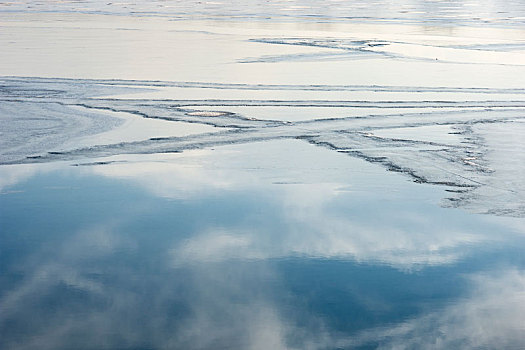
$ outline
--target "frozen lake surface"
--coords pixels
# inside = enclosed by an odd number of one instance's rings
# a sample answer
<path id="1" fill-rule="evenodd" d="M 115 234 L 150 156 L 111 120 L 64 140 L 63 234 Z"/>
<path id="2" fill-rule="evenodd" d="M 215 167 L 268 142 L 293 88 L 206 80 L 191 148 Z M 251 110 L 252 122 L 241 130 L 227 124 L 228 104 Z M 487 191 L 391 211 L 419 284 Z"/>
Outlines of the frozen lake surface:
<path id="1" fill-rule="evenodd" d="M 55 2 L 20 1 L 0 4 L 0 349 L 423 349 L 525 348 L 525 136 L 525 5 L 520 1 L 423 1 L 357 2 L 304 0 L 223 2 L 170 1 L 104 2 L 59 1 Z"/>

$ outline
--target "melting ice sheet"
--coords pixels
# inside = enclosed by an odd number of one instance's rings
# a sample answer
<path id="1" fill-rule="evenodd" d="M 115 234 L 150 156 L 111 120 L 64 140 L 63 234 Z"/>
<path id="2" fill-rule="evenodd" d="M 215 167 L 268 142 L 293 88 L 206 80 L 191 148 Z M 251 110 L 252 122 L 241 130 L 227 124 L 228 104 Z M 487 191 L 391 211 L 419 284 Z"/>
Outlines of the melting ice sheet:
<path id="1" fill-rule="evenodd" d="M 438 187 L 413 183 L 397 173 L 387 177 L 381 168 L 362 160 L 296 140 L 278 140 L 220 147 L 214 150 L 192 150 L 181 154 L 122 156 L 90 160 L 86 166 L 72 166 L 66 163 L 2 165 L 2 186 L 1 239 L 0 327 L 2 347 L 9 349 L 38 347 L 43 349 L 94 348 L 255 348 L 393 348 L 402 344 L 415 348 L 438 342 L 438 348 L 503 346 L 511 348 L 523 343 L 523 303 L 525 230 L 523 219 L 474 214 L 435 205 L 444 191 Z"/>
<path id="2" fill-rule="evenodd" d="M 133 154 L 171 153 L 199 149 L 207 149 L 228 144 L 249 144 L 264 140 L 294 139 L 379 164 L 390 171 L 400 172 L 417 182 L 445 186 L 448 192 L 444 205 L 467 208 L 474 212 L 521 217 L 525 214 L 524 139 L 520 136 L 525 132 L 524 113 L 525 104 L 520 95 L 524 90 L 515 88 L 448 88 L 345 85 L 264 85 L 147 81 L 28 78 L 7 77 L 2 79 L 1 123 L 4 135 L 0 161 L 5 164 L 48 162 L 63 160 L 81 161 L 87 158 Z M 166 95 L 179 94 L 179 90 L 189 89 L 187 99 L 164 98 L 160 99 L 140 97 L 145 89 L 165 91 Z M 190 94 L 232 95 L 242 90 L 243 99 L 193 99 Z M 117 116 L 135 119 L 137 134 L 123 127 L 112 132 L 107 131 L 123 123 Z M 341 98 L 359 94 L 375 94 L 375 100 Z M 325 95 L 324 99 L 297 99 L 302 93 L 306 97 L 317 92 Z M 119 98 L 119 93 L 134 92 L 138 98 Z M 252 116 L 267 112 L 265 119 Z M 275 93 L 282 97 L 278 99 L 270 97 Z M 286 114 L 294 116 L 293 120 L 282 116 Z M 499 96 L 502 100 L 492 100 L 493 96 Z"/>
<path id="3" fill-rule="evenodd" d="M 393 1 L 389 2 L 281 1 L 232 2 L 152 1 L 119 2 L 21 1 L 0 4 L 0 311 L 0 349 L 32 349 L 427 349 L 524 348 L 525 218 L 525 86 L 524 6 L 522 1 Z"/>

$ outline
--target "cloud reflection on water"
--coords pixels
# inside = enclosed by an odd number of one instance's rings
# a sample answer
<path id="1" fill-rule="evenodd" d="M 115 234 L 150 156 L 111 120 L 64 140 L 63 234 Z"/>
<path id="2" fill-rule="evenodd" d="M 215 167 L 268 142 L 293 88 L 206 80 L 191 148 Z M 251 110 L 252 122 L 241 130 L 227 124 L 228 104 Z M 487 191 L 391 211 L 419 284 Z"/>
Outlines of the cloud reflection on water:
<path id="1" fill-rule="evenodd" d="M 502 218 L 494 219 L 489 216 L 472 216 L 453 209 L 445 209 L 437 207 L 442 191 L 434 187 L 414 184 L 393 173 L 386 177 L 383 169 L 366 162 L 295 141 L 276 141 L 239 146 L 222 147 L 216 150 L 201 150 L 172 155 L 137 156 L 135 160 L 120 163 L 118 157 L 110 159 L 113 163 L 75 168 L 66 171 L 100 175 L 137 185 L 158 197 L 186 202 L 206 198 L 214 198 L 225 202 L 237 195 L 257 196 L 261 204 L 247 218 L 239 217 L 227 226 L 208 223 L 182 241 L 175 240 L 171 246 L 171 262 L 174 266 L 202 262 L 216 262 L 234 259 L 263 259 L 299 256 L 328 259 L 332 258 L 384 263 L 403 269 L 417 269 L 423 266 L 450 264 L 469 255 L 473 248 L 507 240 L 516 234 L 523 234 L 524 228 L 520 220 Z M 2 167 L 3 172 L 10 183 L 23 180 L 36 173 L 52 171 L 53 167 L 49 164 L 41 167 L 29 165 Z"/>
<path id="2" fill-rule="evenodd" d="M 115 229 L 101 227 L 71 235 L 55 250 L 45 247 L 21 260 L 16 268 L 23 280 L 1 296 L 0 328 L 5 336 L 0 343 L 4 349 L 75 349 L 153 348 L 164 349 L 177 348 L 202 349 L 214 347 L 260 349 L 270 346 L 275 349 L 285 349 L 286 326 L 280 318 L 280 313 L 272 303 L 271 292 L 264 282 L 275 278 L 274 273 L 261 266 L 210 265 L 183 270 L 158 266 L 155 271 L 137 269 L 116 260 L 123 251 L 135 250 L 134 240 L 123 241 L 116 234 Z"/>
<path id="3" fill-rule="evenodd" d="M 431 187 L 413 184 L 400 176 L 391 175 L 386 179 L 383 169 L 362 161 L 294 141 L 276 141 L 239 146 L 223 147 L 214 151 L 194 151 L 175 156 L 168 162 L 151 159 L 143 163 L 111 164 L 91 168 L 96 174 L 131 181 L 160 197 L 189 200 L 211 193 L 211 197 L 251 192 L 256 196 L 260 196 L 261 206 L 248 223 L 239 218 L 234 225 L 226 227 L 212 225 L 181 242 L 176 242 L 172 249 L 173 263 L 177 265 L 189 263 L 235 259 L 261 259 L 303 256 L 380 262 L 410 270 L 419 266 L 449 264 L 468 255 L 472 247 L 504 240 L 502 236 L 493 235 L 491 230 L 501 230 L 498 222 L 494 223 L 487 217 L 479 216 L 482 225 L 466 218 L 467 214 L 437 207 L 442 191 Z M 515 221 L 502 219 L 503 227 Z M 267 212 L 265 205 L 274 208 Z M 511 231 L 523 231 L 523 227 Z"/>
<path id="4" fill-rule="evenodd" d="M 39 349 L 96 348 L 100 349 L 121 348 L 147 348 L 168 349 L 173 348 L 204 349 L 214 347 L 257 349 L 298 349 L 359 348 L 371 345 L 383 349 L 407 349 L 426 348 L 439 349 L 518 348 L 523 342 L 523 326 L 525 273 L 512 267 L 490 272 L 479 272 L 465 276 L 470 292 L 448 306 L 419 315 L 409 320 L 360 331 L 350 336 L 330 328 L 328 320 L 307 310 L 296 310 L 290 291 L 285 288 L 279 272 L 266 263 L 257 264 L 241 261 L 230 263 L 210 261 L 191 266 L 171 268 L 159 267 L 159 271 L 140 271 L 124 266 L 115 269 L 102 267 L 99 260 L 114 259 L 123 246 L 131 243 L 115 239 L 115 233 L 100 228 L 71 236 L 58 251 L 40 252 L 23 263 L 20 269 L 22 273 L 28 272 L 27 281 L 1 298 L 0 304 L 3 311 L 0 320 L 2 327 L 25 320 L 25 326 L 3 340 L 6 349 Z M 61 301 L 53 306 L 55 297 Z M 31 334 L 23 333 L 30 328 Z"/>
<path id="5" fill-rule="evenodd" d="M 424 315 L 391 327 L 365 331 L 358 337 L 348 340 L 347 344 L 354 346 L 369 343 L 379 344 L 378 349 L 476 349 L 519 349 L 525 345 L 525 329 L 524 325 L 525 305 L 525 271 L 511 268 L 468 276 L 471 291 L 469 295 L 457 302 L 441 310 Z M 345 340 L 339 340 L 338 343 L 344 344 Z"/>
<path id="6" fill-rule="evenodd" d="M 456 285 L 439 287 L 454 290 L 445 304 L 439 298 L 425 307 L 393 296 L 391 290 L 409 294 L 434 283 L 427 269 L 443 268 L 442 276 L 459 274 L 453 266 L 495 241 L 506 245 L 523 229 L 519 220 L 503 219 L 496 221 L 436 206 L 441 193 L 430 187 L 414 184 L 392 174 L 385 179 L 384 170 L 358 160 L 300 143 L 286 141 L 243 147 L 244 157 L 238 157 L 239 146 L 219 150 L 176 155 L 164 162 L 160 157 L 151 162 L 119 163 L 81 167 L 55 165 L 56 169 L 35 166 L 35 185 L 27 186 L 30 196 L 50 186 L 38 183 L 39 177 L 49 171 L 61 175 L 60 180 L 47 180 L 67 186 L 88 186 L 78 191 L 89 191 L 89 181 L 110 181 L 116 192 L 96 195 L 102 210 L 93 212 L 92 222 L 77 223 L 74 231 L 48 233 L 44 226 L 39 237 L 45 241 L 31 251 L 20 251 L 15 264 L 9 266 L 9 274 L 19 275 L 0 296 L 0 321 L 6 349 L 116 348 L 201 349 L 209 348 L 286 349 L 358 348 L 373 344 L 387 349 L 424 347 L 428 344 L 445 349 L 459 345 L 463 348 L 491 347 L 503 338 L 509 348 L 522 340 L 518 331 L 522 313 L 524 273 L 519 267 L 503 267 L 492 274 L 475 271 L 463 279 L 472 292 L 466 293 Z M 90 205 L 81 203 L 45 211 L 51 217 L 61 217 Z M 141 203 L 137 215 L 112 208 L 112 201 L 122 206 L 122 201 Z M 370 324 L 342 327 L 348 311 L 367 319 Z M 299 270 L 308 277 L 305 282 L 283 267 L 290 260 L 295 260 Z M 341 263 L 339 272 L 329 265 L 320 267 L 321 274 L 334 274 L 326 281 L 312 269 L 319 263 Z M 320 301 L 329 309 L 328 298 L 341 309 L 336 313 L 310 306 Z M 39 195 L 34 210 L 46 207 L 52 199 Z M 176 219 L 180 216 L 190 224 L 186 235 Z M 385 317 L 397 313 L 399 305 L 410 309 L 405 316 Z M 379 279 L 379 290 L 368 290 L 368 280 Z M 125 192 L 138 187 L 144 190 L 135 198 Z M 378 265 L 362 278 L 355 271 Z M 288 162 L 294 162 L 294 171 L 286 172 Z M 30 175 L 23 174 L 19 179 L 31 182 Z M 142 219 L 151 230 L 143 233 Z M 65 178 L 75 179 L 72 184 L 63 182 Z M 194 205 L 194 212 L 182 208 Z"/>

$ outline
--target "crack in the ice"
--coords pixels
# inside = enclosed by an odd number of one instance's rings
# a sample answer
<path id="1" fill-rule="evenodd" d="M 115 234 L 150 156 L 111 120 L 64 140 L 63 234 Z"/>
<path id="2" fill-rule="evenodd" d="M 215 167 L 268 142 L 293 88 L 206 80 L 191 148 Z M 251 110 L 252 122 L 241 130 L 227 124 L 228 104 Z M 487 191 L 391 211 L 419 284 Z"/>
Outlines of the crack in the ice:
<path id="1" fill-rule="evenodd" d="M 26 103 L 84 108 L 89 110 L 131 114 L 142 118 L 209 125 L 219 128 L 218 131 L 178 137 L 151 137 L 142 141 L 124 142 L 65 150 L 51 150 L 41 154 L 28 154 L 21 158 L 4 161 L 0 164 L 34 163 L 95 158 L 126 154 L 178 153 L 189 150 L 280 139 L 296 139 L 380 165 L 389 171 L 405 174 L 415 182 L 445 186 L 448 193 L 455 196 L 447 199 L 452 205 L 467 205 L 473 201 L 473 190 L 488 188 L 518 195 L 518 191 L 502 186 L 496 186 L 490 180 L 494 173 L 486 156 L 490 150 L 483 137 L 474 130 L 473 126 L 513 123 L 524 119 L 525 101 L 511 99 L 499 101 L 495 100 L 430 100 L 398 101 L 392 100 L 362 101 L 248 99 L 244 100 L 174 100 L 99 98 L 91 96 L 99 85 L 122 85 L 142 87 L 167 86 L 227 89 L 294 90 L 338 91 L 394 91 L 401 88 L 369 86 L 337 86 L 332 90 L 327 86 L 288 86 L 128 81 L 48 79 L 4 78 L 0 91 L 0 100 L 22 106 Z M 291 121 L 258 119 L 232 112 L 203 110 L 199 106 L 231 107 L 240 106 L 257 107 L 261 106 L 300 107 L 391 108 L 436 109 L 436 111 L 366 115 Z M 462 93 L 510 93 L 525 92 L 525 89 L 508 89 L 452 88 L 447 91 Z M 418 136 L 418 131 L 424 128 L 449 128 L 444 134 L 449 136 L 438 141 Z M 72 93 L 55 89 L 57 85 L 73 86 L 72 90 L 78 89 L 81 83 L 83 91 Z M 72 164 L 77 166 L 111 164 L 112 160 Z M 404 129 L 407 136 L 389 136 L 388 131 Z M 433 88 L 408 88 L 402 91 L 417 91 L 438 92 Z M 496 213 L 511 215 L 503 209 L 492 209 Z M 60 91 L 47 95 L 42 91 Z M 53 126 L 48 127 L 46 132 L 54 132 Z M 15 99 L 11 91 L 18 91 Z M 34 115 L 25 120 L 34 120 Z"/>

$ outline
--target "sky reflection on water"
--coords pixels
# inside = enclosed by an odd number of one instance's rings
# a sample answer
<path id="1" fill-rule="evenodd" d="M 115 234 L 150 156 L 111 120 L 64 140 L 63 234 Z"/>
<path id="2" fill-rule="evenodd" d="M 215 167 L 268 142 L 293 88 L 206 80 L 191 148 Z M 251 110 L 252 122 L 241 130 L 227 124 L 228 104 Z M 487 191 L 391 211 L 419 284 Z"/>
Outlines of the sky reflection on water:
<path id="1" fill-rule="evenodd" d="M 469 214 L 460 210 L 439 208 L 442 189 L 412 183 L 400 175 L 384 176 L 384 170 L 366 162 L 295 141 L 273 141 L 172 155 L 140 156 L 130 162 L 74 167 L 64 164 L 3 166 L 2 179 L 12 179 L 2 187 L 1 236 L 0 331 L 2 348 L 81 349 L 247 348 L 252 349 L 307 348 L 438 348 L 518 348 L 524 343 L 522 319 L 524 304 L 523 220 Z"/>

